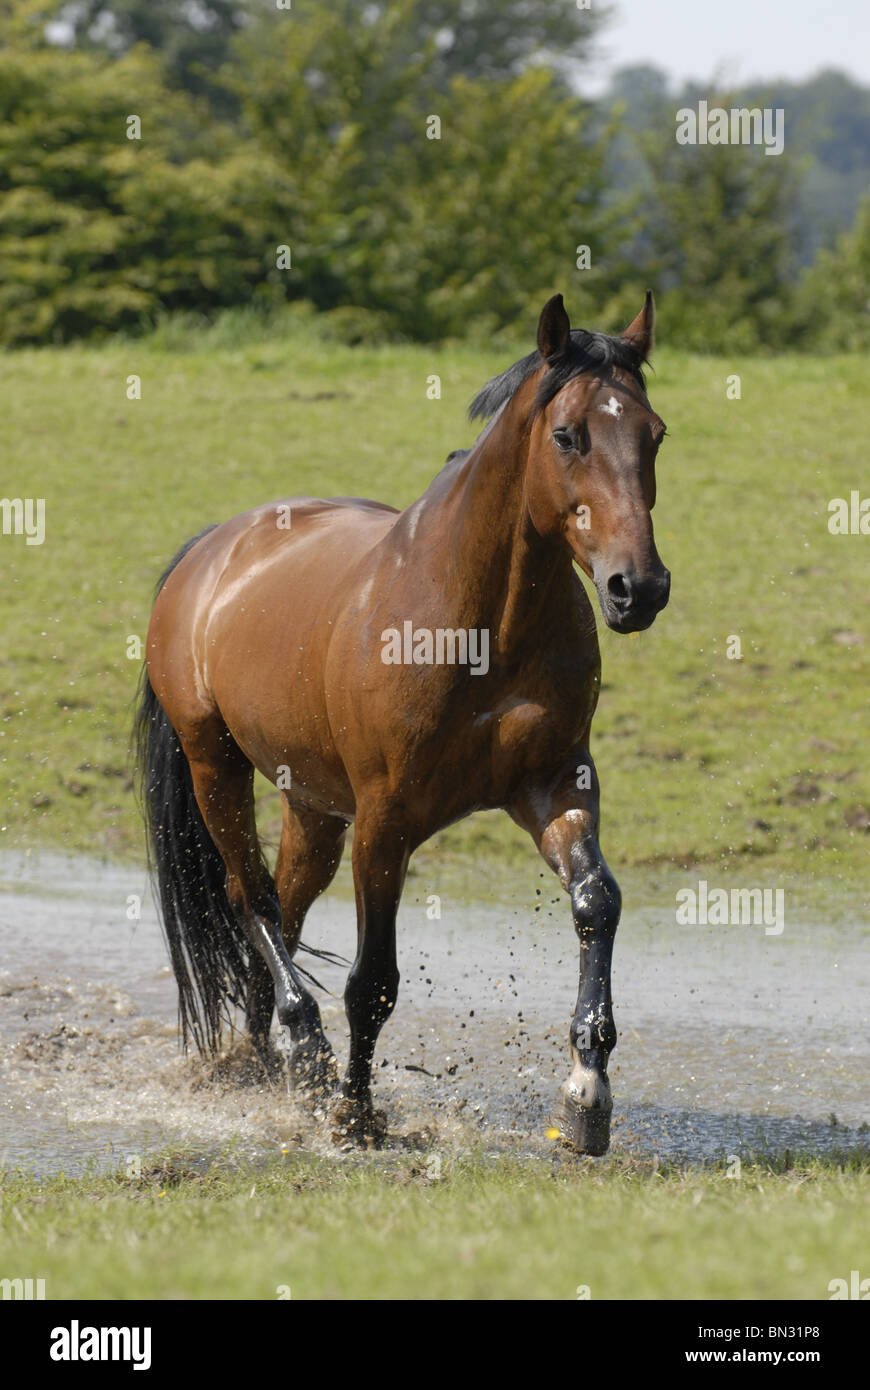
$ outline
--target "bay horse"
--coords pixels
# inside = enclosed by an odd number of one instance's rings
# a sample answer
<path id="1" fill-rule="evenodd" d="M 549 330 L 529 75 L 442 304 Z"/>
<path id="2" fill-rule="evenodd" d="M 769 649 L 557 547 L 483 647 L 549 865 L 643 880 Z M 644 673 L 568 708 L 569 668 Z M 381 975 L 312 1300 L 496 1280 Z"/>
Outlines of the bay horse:
<path id="1" fill-rule="evenodd" d="M 330 1092 L 339 1134 L 363 1143 L 383 1135 L 384 1119 L 371 1102 L 371 1070 L 376 1040 L 397 998 L 396 914 L 410 855 L 431 835 L 480 808 L 504 808 L 530 835 L 568 894 L 580 947 L 579 992 L 570 1031 L 572 1073 L 560 1090 L 552 1122 L 569 1148 L 598 1156 L 608 1149 L 612 1103 L 606 1064 L 616 1041 L 609 976 L 621 894 L 598 846 L 599 786 L 588 742 L 601 682 L 595 615 L 573 562 L 592 580 L 605 623 L 620 634 L 647 629 L 668 600 L 670 580 L 654 544 L 655 458 L 666 427 L 648 401 L 642 371 L 653 345 L 654 303 L 649 291 L 642 310 L 620 337 L 571 328 L 560 294 L 540 312 L 536 350 L 489 382 L 471 403 L 469 417 L 489 420 L 471 450 L 455 452 L 419 499 L 403 510 L 361 498 L 292 498 L 248 511 L 189 540 L 162 575 L 150 622 L 137 722 L 140 775 L 163 923 L 176 978 L 182 1035 L 205 1053 L 216 1050 L 230 1002 L 243 1007 L 252 1043 L 265 1056 L 275 1008 L 291 1077 L 303 1091 Z M 344 995 L 350 1031 L 349 1062 L 342 1082 L 316 1004 L 294 959 L 307 910 L 335 875 L 350 822 L 355 822 L 352 857 L 358 940 Z M 273 879 L 258 842 L 252 787 L 255 768 L 282 790 L 283 827 Z"/>

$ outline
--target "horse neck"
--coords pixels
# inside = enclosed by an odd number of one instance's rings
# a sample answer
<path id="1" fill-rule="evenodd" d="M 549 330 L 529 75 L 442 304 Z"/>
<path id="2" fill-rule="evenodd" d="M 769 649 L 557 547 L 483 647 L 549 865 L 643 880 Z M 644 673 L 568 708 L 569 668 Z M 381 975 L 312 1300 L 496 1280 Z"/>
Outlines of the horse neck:
<path id="1" fill-rule="evenodd" d="M 571 600 L 571 557 L 565 549 L 541 538 L 532 523 L 524 495 L 529 448 L 528 403 L 517 397 L 534 394 L 522 388 L 484 432 L 444 493 L 432 498 L 426 510 L 426 533 L 435 543 L 425 551 L 451 618 L 459 626 L 489 628 L 497 652 L 509 659 L 542 634 L 545 614 L 550 621 L 561 600 Z"/>

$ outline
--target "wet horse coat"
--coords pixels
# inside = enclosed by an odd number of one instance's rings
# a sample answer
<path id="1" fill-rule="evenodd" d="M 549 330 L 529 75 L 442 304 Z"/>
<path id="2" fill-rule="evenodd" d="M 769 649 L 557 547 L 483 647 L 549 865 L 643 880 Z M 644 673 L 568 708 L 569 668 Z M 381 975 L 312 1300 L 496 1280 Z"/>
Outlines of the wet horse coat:
<path id="1" fill-rule="evenodd" d="M 580 943 L 580 987 L 571 1033 L 573 1072 L 560 1094 L 556 1121 L 567 1142 L 584 1152 L 605 1152 L 612 1101 L 605 1068 L 615 1041 L 609 971 L 621 896 L 598 847 L 598 787 L 588 738 L 601 682 L 595 616 L 573 562 L 591 576 L 608 625 L 625 632 L 647 627 L 667 601 L 670 579 L 655 550 L 650 513 L 655 497 L 654 460 L 665 427 L 646 398 L 641 368 L 653 342 L 652 296 L 622 339 L 571 330 L 559 295 L 544 306 L 536 352 L 484 388 L 472 411 L 493 416 L 472 449 L 454 454 L 423 495 L 404 511 L 361 499 L 294 498 L 253 509 L 195 538 L 168 569 L 156 600 L 147 639 L 147 673 L 139 719 L 143 778 L 166 931 L 180 988 L 182 1024 L 202 1048 L 216 1045 L 226 998 L 244 1002 L 252 1039 L 265 1053 L 273 1007 L 292 1042 L 291 1070 L 298 1084 L 320 1090 L 337 1084 L 335 1061 L 314 1002 L 293 960 L 307 910 L 335 873 L 351 821 L 359 940 L 345 995 L 351 1037 L 350 1058 L 335 1109 L 342 1134 L 369 1135 L 383 1124 L 372 1108 L 369 1076 L 378 1033 L 397 1000 L 395 921 L 409 856 L 436 831 L 480 808 L 504 808 L 527 830 L 569 894 Z M 385 660 L 389 633 L 487 633 L 488 664 Z M 265 867 L 256 833 L 252 785 L 254 768 L 283 790 L 283 828 L 274 881 Z"/>

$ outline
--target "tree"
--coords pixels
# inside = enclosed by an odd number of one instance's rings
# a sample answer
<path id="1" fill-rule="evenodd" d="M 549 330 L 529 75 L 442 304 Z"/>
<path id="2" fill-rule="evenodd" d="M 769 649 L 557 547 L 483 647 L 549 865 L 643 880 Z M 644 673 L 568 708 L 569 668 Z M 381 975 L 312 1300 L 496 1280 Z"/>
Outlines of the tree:
<path id="1" fill-rule="evenodd" d="M 679 145 L 675 138 L 675 125 L 668 125 L 648 134 L 642 143 L 651 182 L 645 223 L 651 269 L 661 290 L 661 317 L 668 322 L 668 340 L 699 351 L 749 351 L 783 346 L 786 338 L 794 264 L 795 172 L 787 154 L 768 157 L 758 145 Z M 710 97 L 709 108 L 740 105 L 730 94 Z"/>
<path id="2" fill-rule="evenodd" d="M 805 273 L 798 290 L 797 316 L 802 343 L 813 350 L 866 352 L 870 346 L 870 197 L 865 197 L 858 211 L 853 228 L 839 239 L 834 249 L 821 251 L 812 267 Z"/>
<path id="3" fill-rule="evenodd" d="M 234 34 L 259 27 L 265 33 L 308 25 L 316 8 L 328 8 L 345 30 L 368 26 L 382 31 L 394 0 L 374 0 L 365 6 L 357 0 L 330 0 L 329 6 L 306 6 L 305 0 L 297 0 L 292 9 L 279 10 L 273 0 L 147 0 L 62 0 L 60 18 L 71 45 L 99 47 L 117 56 L 142 41 L 161 54 L 165 69 L 173 81 L 193 91 L 202 91 L 204 73 L 216 73 L 227 58 Z M 406 23 L 394 29 L 393 65 L 398 69 L 414 61 L 416 53 L 434 42 L 433 82 L 443 92 L 456 76 L 502 78 L 517 75 L 534 59 L 544 57 L 552 69 L 566 70 L 589 62 L 591 41 L 610 13 L 604 7 L 584 9 L 560 0 L 474 0 L 415 0 Z"/>
<path id="4" fill-rule="evenodd" d="M 454 75 L 444 87 L 446 44 L 438 28 L 449 16 L 482 11 L 462 0 L 431 6 L 418 0 L 402 0 L 368 11 L 366 23 L 349 23 L 350 7 L 339 0 L 335 7 L 315 9 L 291 25 L 280 21 L 253 27 L 237 42 L 239 61 L 233 80 L 247 126 L 281 163 L 286 193 L 284 239 L 293 244 L 296 291 L 323 310 L 350 304 L 375 311 L 402 333 L 428 338 L 463 332 L 484 312 L 491 327 L 514 323 L 545 288 L 568 285 L 576 276 L 576 245 L 582 242 L 593 247 L 593 270 L 583 282 L 584 290 L 605 293 L 605 268 L 617 245 L 616 218 L 601 215 L 603 154 L 608 135 L 592 136 L 590 107 L 568 93 L 558 76 L 534 66 L 510 78 Z"/>
<path id="5" fill-rule="evenodd" d="M 250 19 L 251 0 L 153 0 L 63 0 L 54 29 L 58 42 L 77 49 L 120 57 L 138 44 L 146 44 L 157 54 L 168 84 L 207 98 L 214 108 L 228 116 L 234 106 L 217 74 L 228 59 L 232 39 Z"/>
<path id="6" fill-rule="evenodd" d="M 262 232 L 280 177 L 263 153 L 212 127 L 186 95 L 167 91 L 156 61 L 141 47 L 112 62 L 99 55 L 58 51 L 30 28 L 18 44 L 0 47 L 0 341 L 9 344 L 65 339 L 149 323 L 161 309 L 207 310 L 249 299 L 264 282 L 272 248 L 264 243 Z M 130 139 L 132 116 L 142 120 L 141 139 Z M 18 5 L 18 18 L 29 7 Z"/>

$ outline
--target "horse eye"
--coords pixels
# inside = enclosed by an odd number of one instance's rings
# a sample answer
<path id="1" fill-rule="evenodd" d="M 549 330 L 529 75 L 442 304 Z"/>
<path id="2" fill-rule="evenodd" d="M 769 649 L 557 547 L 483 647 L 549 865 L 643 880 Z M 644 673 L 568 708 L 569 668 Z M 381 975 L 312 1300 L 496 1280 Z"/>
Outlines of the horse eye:
<path id="1" fill-rule="evenodd" d="M 572 432 L 566 429 L 557 429 L 553 431 L 553 439 L 560 451 L 566 452 L 572 450 L 575 446 L 575 440 Z"/>

